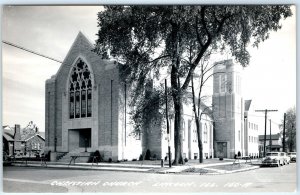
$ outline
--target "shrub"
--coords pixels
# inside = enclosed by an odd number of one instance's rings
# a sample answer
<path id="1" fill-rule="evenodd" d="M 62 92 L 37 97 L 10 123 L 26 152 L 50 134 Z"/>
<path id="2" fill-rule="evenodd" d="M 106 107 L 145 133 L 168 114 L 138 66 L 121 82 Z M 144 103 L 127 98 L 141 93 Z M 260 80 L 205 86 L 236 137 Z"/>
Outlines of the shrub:
<path id="1" fill-rule="evenodd" d="M 108 162 L 111 163 L 112 162 L 112 158 L 109 158 Z"/>
<path id="2" fill-rule="evenodd" d="M 45 154 L 46 161 L 50 161 L 50 156 L 51 150 L 49 151 Z"/>
<path id="3" fill-rule="evenodd" d="M 93 155 L 94 155 L 96 163 L 97 162 L 103 162 L 103 159 L 99 151 L 100 150 L 96 150 Z"/>
<path id="4" fill-rule="evenodd" d="M 144 155 L 140 154 L 139 159 L 139 161 L 142 161 L 143 160 L 143 156 Z"/>
<path id="5" fill-rule="evenodd" d="M 153 154 L 153 159 L 157 159 L 157 155 L 155 154 Z"/>
<path id="6" fill-rule="evenodd" d="M 151 153 L 149 149 L 146 151 L 145 160 L 150 160 L 151 156 Z"/>
<path id="7" fill-rule="evenodd" d="M 137 161 L 137 159 L 132 159 L 132 161 Z"/>
<path id="8" fill-rule="evenodd" d="M 188 162 L 188 159 L 186 158 L 183 160 L 186 162 Z"/>

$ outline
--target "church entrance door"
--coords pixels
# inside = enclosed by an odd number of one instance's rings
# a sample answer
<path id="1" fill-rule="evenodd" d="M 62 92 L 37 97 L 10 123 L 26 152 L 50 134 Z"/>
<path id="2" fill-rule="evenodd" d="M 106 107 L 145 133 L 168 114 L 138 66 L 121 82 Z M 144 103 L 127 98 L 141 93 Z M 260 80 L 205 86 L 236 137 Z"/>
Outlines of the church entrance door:
<path id="1" fill-rule="evenodd" d="M 83 129 L 70 129 L 68 135 L 68 142 L 69 152 L 74 151 L 80 152 L 84 152 L 85 150 L 85 148 L 90 148 L 91 146 L 91 128 L 85 128 Z"/>
<path id="2" fill-rule="evenodd" d="M 217 154 L 218 156 L 216 157 L 220 157 L 227 158 L 227 142 L 218 142 L 217 145 Z"/>

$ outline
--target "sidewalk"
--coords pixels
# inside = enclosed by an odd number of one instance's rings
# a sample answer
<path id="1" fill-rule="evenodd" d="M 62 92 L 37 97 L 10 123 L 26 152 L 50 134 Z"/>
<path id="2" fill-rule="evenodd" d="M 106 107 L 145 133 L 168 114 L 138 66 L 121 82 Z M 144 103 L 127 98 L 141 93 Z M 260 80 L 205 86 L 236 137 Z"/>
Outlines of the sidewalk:
<path id="1" fill-rule="evenodd" d="M 46 165 L 41 163 L 40 161 L 28 161 L 27 164 L 23 161 L 17 161 L 12 163 L 13 166 L 26 166 L 35 167 L 54 168 L 71 169 L 94 170 L 118 171 L 135 172 L 142 172 L 147 173 L 147 172 L 164 174 L 171 173 L 186 173 L 186 170 L 203 170 L 208 173 L 209 172 L 218 173 L 216 174 L 232 173 L 240 171 L 245 171 L 257 168 L 260 168 L 257 166 L 251 166 L 244 169 L 242 167 L 235 170 L 222 170 L 223 168 L 219 166 L 227 167 L 234 164 L 234 159 L 225 159 L 221 161 L 215 158 L 216 159 L 204 159 L 204 162 L 201 164 L 199 164 L 198 160 L 191 160 L 184 165 L 174 166 L 170 168 L 166 161 L 163 168 L 158 161 L 138 161 L 134 162 L 128 161 L 129 162 L 111 163 L 78 163 L 69 165 L 69 163 L 55 162 L 47 162 Z M 246 160 L 241 160 L 235 165 L 241 165 L 246 164 Z M 252 159 L 252 164 L 260 162 L 256 159 Z"/>
<path id="2" fill-rule="evenodd" d="M 13 166 L 26 166 L 35 167 L 54 168 L 75 169 L 94 170 L 98 170 L 119 171 L 140 172 L 148 172 L 156 168 L 160 168 L 160 166 L 154 165 L 146 165 L 132 164 L 112 163 L 83 163 L 79 163 L 73 164 L 58 162 L 48 162 L 45 164 L 43 164 L 39 161 L 28 161 L 27 164 L 25 162 L 21 161 L 17 161 L 12 163 Z"/>
<path id="3" fill-rule="evenodd" d="M 261 159 L 252 159 L 250 163 L 245 160 L 242 160 L 236 161 L 233 159 L 225 159 L 221 161 L 216 158 L 214 159 L 205 159 L 203 163 L 199 164 L 197 159 L 197 161 L 196 162 L 186 163 L 185 165 L 181 166 L 174 166 L 168 169 L 162 170 L 157 173 L 165 173 L 163 174 L 170 173 L 182 173 L 187 171 L 185 170 L 198 169 L 202 169 L 209 174 L 211 173 L 208 172 L 212 172 L 211 174 L 220 174 L 233 173 L 237 172 L 246 171 L 259 168 L 260 160 Z M 240 166 L 238 169 L 234 170 L 226 170 L 226 168 L 225 167 L 222 171 L 222 168 L 216 169 L 215 167 L 221 166 L 226 167 L 228 165 L 227 167 L 234 166 Z M 241 165 L 246 165 L 247 162 L 247 165 L 253 165 L 253 166 L 245 168 L 241 167 Z"/>

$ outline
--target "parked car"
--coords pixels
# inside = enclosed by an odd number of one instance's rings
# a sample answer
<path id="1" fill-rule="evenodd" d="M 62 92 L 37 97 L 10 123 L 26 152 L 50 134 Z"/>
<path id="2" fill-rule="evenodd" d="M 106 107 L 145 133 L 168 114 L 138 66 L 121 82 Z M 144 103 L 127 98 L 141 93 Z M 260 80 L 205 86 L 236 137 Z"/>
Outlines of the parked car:
<path id="1" fill-rule="evenodd" d="M 283 156 L 284 160 L 284 165 L 287 164 L 289 164 L 291 160 L 290 156 L 286 155 L 288 154 L 284 152 L 281 152 L 280 155 Z"/>
<path id="2" fill-rule="evenodd" d="M 296 152 L 290 152 L 289 151 L 288 156 L 290 156 L 291 160 L 291 162 L 296 162 Z"/>
<path id="3" fill-rule="evenodd" d="M 265 158 L 263 158 L 262 163 L 262 165 L 270 165 L 270 166 L 274 165 L 278 167 L 283 165 L 285 160 L 284 158 L 285 157 L 281 155 L 281 152 L 269 152 L 267 153 Z"/>

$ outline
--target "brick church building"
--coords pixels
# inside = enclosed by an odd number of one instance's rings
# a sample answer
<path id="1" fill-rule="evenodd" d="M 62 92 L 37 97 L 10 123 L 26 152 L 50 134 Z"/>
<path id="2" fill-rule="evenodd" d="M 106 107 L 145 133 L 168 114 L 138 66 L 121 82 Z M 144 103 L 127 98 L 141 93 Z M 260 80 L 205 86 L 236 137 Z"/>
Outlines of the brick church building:
<path id="1" fill-rule="evenodd" d="M 163 158 L 167 155 L 167 136 L 162 126 L 153 125 L 151 129 L 140 136 L 132 135 L 133 128 L 128 114 L 130 109 L 126 100 L 126 87 L 119 78 L 119 64 L 114 61 L 104 60 L 92 51 L 94 46 L 80 31 L 57 73 L 46 81 L 45 139 L 46 151 L 50 151 L 55 154 L 66 153 L 79 154 L 83 152 L 94 152 L 98 149 L 105 160 L 110 158 L 114 161 L 128 159 L 128 160 L 137 159 L 148 150 L 158 159 Z M 245 124 L 245 103 L 241 94 L 241 80 L 240 71 L 230 60 L 221 62 L 216 67 L 214 71 L 224 72 L 214 77 L 213 103 L 214 107 L 202 117 L 201 126 L 201 133 L 203 145 L 203 156 L 207 158 L 222 156 L 226 158 L 233 158 L 234 154 L 240 152 L 244 155 L 248 155 L 248 131 Z M 187 104 L 184 108 L 183 121 L 183 148 L 184 158 L 195 159 L 199 158 L 195 123 L 193 119 L 192 106 Z M 173 122 L 171 121 L 171 133 L 170 140 L 173 156 L 174 150 Z"/>

